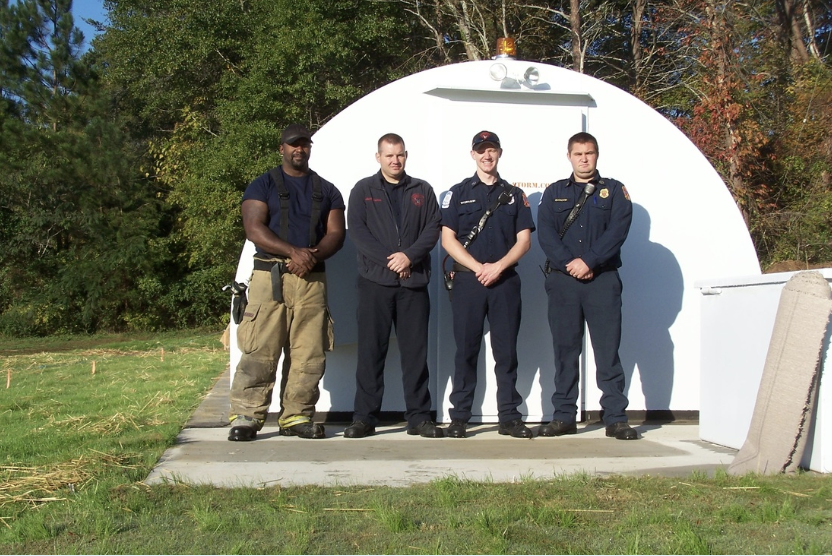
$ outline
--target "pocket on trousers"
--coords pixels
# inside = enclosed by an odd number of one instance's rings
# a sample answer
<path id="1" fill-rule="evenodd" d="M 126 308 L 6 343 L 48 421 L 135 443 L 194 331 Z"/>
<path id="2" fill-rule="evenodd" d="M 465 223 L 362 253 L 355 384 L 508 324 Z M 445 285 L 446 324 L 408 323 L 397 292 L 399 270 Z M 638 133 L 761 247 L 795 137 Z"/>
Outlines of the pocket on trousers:
<path id="1" fill-rule="evenodd" d="M 261 305 L 249 303 L 246 308 L 242 321 L 238 326 L 238 344 L 242 352 L 247 353 L 251 353 L 257 349 L 257 318 Z"/>
<path id="2" fill-rule="evenodd" d="M 328 308 L 326 310 L 326 322 L 325 351 L 334 351 L 334 321 Z"/>

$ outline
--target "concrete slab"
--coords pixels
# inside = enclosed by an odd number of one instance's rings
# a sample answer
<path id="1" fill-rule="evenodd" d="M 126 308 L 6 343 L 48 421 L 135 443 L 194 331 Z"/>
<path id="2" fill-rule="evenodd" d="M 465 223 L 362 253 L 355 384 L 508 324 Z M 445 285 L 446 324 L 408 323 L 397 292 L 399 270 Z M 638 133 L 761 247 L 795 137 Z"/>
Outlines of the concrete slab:
<path id="1" fill-rule="evenodd" d="M 469 439 L 429 439 L 407 435 L 404 424 L 379 427 L 376 435 L 362 439 L 345 439 L 342 434 L 346 424 L 326 425 L 327 438 L 314 440 L 280 436 L 277 424 L 269 420 L 254 442 L 228 442 L 228 411 L 229 374 L 226 370 L 194 413 L 173 447 L 166 451 L 145 482 L 151 484 L 171 481 L 231 487 L 318 485 L 326 486 L 369 485 L 406 486 L 448 477 L 480 481 L 512 482 L 529 479 L 543 479 L 573 473 L 684 476 L 696 470 L 710 475 L 717 469 L 725 469 L 733 460 L 736 450 L 700 441 L 698 423 L 669 424 L 633 423 L 642 438 L 637 441 L 620 441 L 606 437 L 600 423 L 580 424 L 578 435 L 553 438 L 515 439 L 498 434 L 496 425 L 474 425 L 469 428 Z"/>
<path id="2" fill-rule="evenodd" d="M 405 486 L 450 477 L 479 481 L 511 482 L 584 472 L 594 475 L 624 474 L 639 475 L 685 476 L 696 470 L 709 474 L 730 464 L 737 451 L 698 441 L 698 425 L 641 425 L 637 427 L 643 438 L 637 441 L 621 441 L 604 437 L 604 428 L 597 424 L 580 426 L 578 435 L 554 438 L 515 439 L 499 435 L 494 425 L 473 426 L 467 439 L 428 439 L 407 435 L 404 426 L 381 426 L 376 435 L 362 439 L 343 439 L 344 426 L 327 425 L 327 439 L 311 440 L 280 436 L 276 426 L 266 426 L 254 442 L 231 442 L 227 440 L 228 428 L 185 428 L 180 435 L 177 444 L 166 452 L 145 482 L 150 484 L 170 481 L 231 487 L 295 486 L 312 484 L 326 486 L 371 485 Z"/>

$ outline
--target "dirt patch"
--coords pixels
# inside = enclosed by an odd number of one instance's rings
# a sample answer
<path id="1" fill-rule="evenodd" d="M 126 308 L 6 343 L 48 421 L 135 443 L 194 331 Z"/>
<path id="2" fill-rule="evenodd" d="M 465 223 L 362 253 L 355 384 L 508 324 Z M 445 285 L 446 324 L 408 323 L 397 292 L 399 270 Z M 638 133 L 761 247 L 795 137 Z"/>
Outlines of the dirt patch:
<path id="1" fill-rule="evenodd" d="M 807 263 L 802 261 L 788 260 L 775 263 L 766 268 L 763 273 L 793 272 L 795 271 L 819 269 L 832 268 L 832 262 L 812 263 Z"/>

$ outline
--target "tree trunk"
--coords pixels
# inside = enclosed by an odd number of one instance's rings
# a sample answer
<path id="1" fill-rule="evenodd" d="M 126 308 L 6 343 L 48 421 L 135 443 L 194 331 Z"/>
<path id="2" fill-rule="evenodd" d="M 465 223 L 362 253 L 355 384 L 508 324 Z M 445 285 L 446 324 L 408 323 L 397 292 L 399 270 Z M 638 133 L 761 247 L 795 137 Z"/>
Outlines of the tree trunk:
<path id="1" fill-rule="evenodd" d="M 631 92 L 637 96 L 642 86 L 642 63 L 643 53 L 641 45 L 641 36 L 643 25 L 643 18 L 647 3 L 647 0 L 634 0 L 632 8 L 632 23 L 630 36 L 632 61 Z"/>
<path id="2" fill-rule="evenodd" d="M 732 48 L 731 41 L 731 31 L 726 18 L 730 15 L 726 6 L 719 4 L 719 0 L 707 0 L 706 8 L 712 39 L 711 47 L 716 67 L 715 86 L 715 94 L 723 125 L 724 147 L 726 151 L 727 173 L 727 181 L 747 224 L 750 220 L 750 214 L 754 210 L 752 198 L 748 193 L 743 175 L 742 161 L 739 153 L 740 149 L 741 136 L 738 128 L 737 115 L 734 105 L 733 92 L 735 79 L 733 73 L 731 59 Z"/>
<path id="3" fill-rule="evenodd" d="M 581 30 L 580 4 L 579 0 L 570 0 L 570 19 L 572 46 L 573 70 L 583 73 L 582 37 Z"/>
<path id="4" fill-rule="evenodd" d="M 477 61 L 482 59 L 478 49 L 475 45 L 472 38 L 470 19 L 468 12 L 467 4 L 465 0 L 460 1 L 461 11 L 453 0 L 445 0 L 445 4 L 450 11 L 457 23 L 457 26 L 460 31 L 468 59 L 472 61 Z"/>
<path id="5" fill-rule="evenodd" d="M 803 35 L 800 26 L 800 21 L 802 17 L 803 6 L 801 0 L 777 0 L 776 5 L 780 26 L 779 34 L 784 45 L 789 51 L 790 60 L 795 64 L 807 63 L 810 57 L 803 41 Z"/>

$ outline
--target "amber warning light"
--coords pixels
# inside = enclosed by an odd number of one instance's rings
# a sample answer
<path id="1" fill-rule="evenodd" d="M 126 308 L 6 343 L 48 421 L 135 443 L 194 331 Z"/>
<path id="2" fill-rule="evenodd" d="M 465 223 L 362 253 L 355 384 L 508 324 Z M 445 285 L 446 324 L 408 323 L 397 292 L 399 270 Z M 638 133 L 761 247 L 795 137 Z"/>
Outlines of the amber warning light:
<path id="1" fill-rule="evenodd" d="M 512 38 L 503 37 L 497 39 L 496 58 L 506 58 L 504 57 L 513 58 L 516 56 L 516 51 L 515 40 Z"/>

